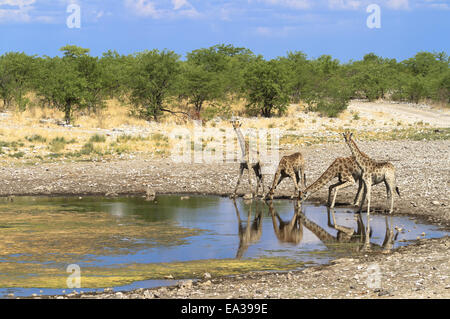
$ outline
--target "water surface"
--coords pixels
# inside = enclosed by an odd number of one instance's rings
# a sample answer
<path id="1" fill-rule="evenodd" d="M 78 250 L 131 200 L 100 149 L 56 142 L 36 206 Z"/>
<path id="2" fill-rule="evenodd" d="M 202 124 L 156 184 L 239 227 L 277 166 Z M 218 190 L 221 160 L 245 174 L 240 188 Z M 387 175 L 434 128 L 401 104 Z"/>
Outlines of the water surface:
<path id="1" fill-rule="evenodd" d="M 115 287 L 123 290 L 173 284 L 173 279 L 200 277 L 205 271 L 215 275 L 233 274 L 253 270 L 272 270 L 297 269 L 312 264 L 326 263 L 337 256 L 345 256 L 360 253 L 365 237 L 366 216 L 357 214 L 347 208 L 331 210 L 306 204 L 297 210 L 293 201 L 279 200 L 270 205 L 262 201 L 246 201 L 210 196 L 185 196 L 158 196 L 156 201 L 151 202 L 139 197 L 105 198 L 99 197 L 67 198 L 26 197 L 0 202 L 0 295 L 58 294 L 73 291 L 67 288 L 67 265 L 78 264 L 81 270 L 82 288 L 77 290 L 90 291 L 104 287 Z M 388 217 L 372 213 L 370 241 L 372 250 L 388 251 L 418 238 L 442 237 L 447 234 L 434 226 L 421 224 L 409 217 Z"/>

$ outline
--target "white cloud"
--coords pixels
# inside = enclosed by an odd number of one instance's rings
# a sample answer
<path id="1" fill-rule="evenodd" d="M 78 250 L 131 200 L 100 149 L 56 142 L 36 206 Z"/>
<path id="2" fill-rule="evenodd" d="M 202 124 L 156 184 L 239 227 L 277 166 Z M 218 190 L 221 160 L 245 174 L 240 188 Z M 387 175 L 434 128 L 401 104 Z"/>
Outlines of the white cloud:
<path id="1" fill-rule="evenodd" d="M 406 10 L 410 8 L 409 4 L 409 0 L 387 0 L 386 5 L 388 7 L 395 10 Z"/>
<path id="2" fill-rule="evenodd" d="M 125 0 L 125 5 L 130 9 L 137 15 L 142 16 L 149 16 L 153 18 L 160 18 L 162 14 L 162 11 L 155 8 L 155 4 L 153 2 L 146 0 Z"/>
<path id="3" fill-rule="evenodd" d="M 192 6 L 187 0 L 172 0 L 172 2 L 174 6 L 174 10 L 177 10 L 185 6 L 189 7 L 193 7 Z"/>
<path id="4" fill-rule="evenodd" d="M 156 19 L 163 18 L 167 18 L 179 16 L 192 17 L 196 17 L 200 15 L 195 8 L 186 0 L 171 0 L 172 7 L 168 7 L 166 2 L 166 6 L 160 6 L 156 7 L 155 1 L 143 0 L 125 0 L 125 6 L 138 16 L 149 17 Z"/>
<path id="5" fill-rule="evenodd" d="M 35 3 L 37 1 L 35 0 L 0 0 L 0 6 L 5 5 L 21 7 L 29 6 Z"/>
<path id="6" fill-rule="evenodd" d="M 296 27 L 287 26 L 281 27 L 271 27 L 259 26 L 254 29 L 254 34 L 265 37 L 278 38 L 286 37 L 287 36 L 296 30 Z"/>
<path id="7" fill-rule="evenodd" d="M 447 2 L 447 0 L 425 0 L 426 4 L 424 4 L 424 6 L 429 7 L 436 9 L 443 10 L 450 10 L 450 6 Z"/>
<path id="8" fill-rule="evenodd" d="M 301 10 L 305 9 L 309 9 L 312 5 L 312 1 L 310 0 L 255 0 L 258 2 L 263 2 L 270 5 L 277 5 L 291 8 L 296 9 L 301 9 Z"/>
<path id="9" fill-rule="evenodd" d="M 362 1 L 352 0 L 328 0 L 328 5 L 330 9 L 341 9 L 346 10 L 350 9 L 351 10 L 355 10 L 359 9 L 362 5 Z"/>
<path id="10" fill-rule="evenodd" d="M 33 9 L 33 5 L 37 0 L 0 0 L 0 23 L 17 22 L 30 22 L 32 19 L 29 12 Z M 8 6 L 8 8 L 1 8 L 2 6 Z M 10 9 L 9 7 L 14 7 Z"/>

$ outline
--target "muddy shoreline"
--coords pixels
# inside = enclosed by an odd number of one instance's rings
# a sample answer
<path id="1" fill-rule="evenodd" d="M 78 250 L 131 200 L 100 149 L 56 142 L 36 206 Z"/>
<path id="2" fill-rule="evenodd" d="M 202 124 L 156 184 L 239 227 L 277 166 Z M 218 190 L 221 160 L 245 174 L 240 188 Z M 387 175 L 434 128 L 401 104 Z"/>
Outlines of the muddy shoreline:
<path id="1" fill-rule="evenodd" d="M 206 278 L 195 283 L 189 282 L 176 287 L 153 289 L 141 289 L 130 292 L 75 295 L 63 298 L 368 298 L 450 298 L 450 270 L 449 255 L 450 241 L 448 236 L 440 239 L 423 239 L 409 246 L 396 249 L 387 255 L 370 253 L 352 258 L 337 260 L 326 266 L 312 267 L 305 270 L 286 273 L 252 273 L 230 278 Z M 125 160 L 101 160 L 93 162 L 57 162 L 34 165 L 13 165 L 1 167 L 3 182 L 0 186 L 0 196 L 13 200 L 13 196 L 143 196 L 149 188 L 159 194 L 208 195 L 227 196 L 232 193 L 237 179 L 239 165 L 235 163 L 210 164 L 174 163 L 167 159 L 147 158 L 132 156 Z M 360 143 L 361 150 L 380 160 L 391 160 L 397 169 L 397 181 L 402 197 L 395 197 L 394 214 L 409 215 L 448 230 L 450 226 L 449 187 L 450 166 L 449 161 L 450 141 L 379 141 Z M 314 182 L 336 157 L 350 155 L 342 143 L 309 146 L 301 149 L 306 161 L 307 184 Z M 369 289 L 362 278 L 368 267 L 374 263 L 379 265 L 383 278 L 381 288 Z M 384 212 L 386 205 L 386 195 L 384 184 L 373 187 L 373 206 L 377 213 Z M 341 191 L 337 197 L 338 206 L 346 206 L 352 201 L 357 189 L 356 185 Z M 293 191 L 292 183 L 287 179 L 276 190 L 276 197 L 289 198 Z M 310 198 L 310 202 L 326 203 L 328 188 L 324 188 Z M 248 184 L 244 175 L 239 194 L 248 193 Z M 273 176 L 266 176 L 265 185 L 269 188 Z"/>

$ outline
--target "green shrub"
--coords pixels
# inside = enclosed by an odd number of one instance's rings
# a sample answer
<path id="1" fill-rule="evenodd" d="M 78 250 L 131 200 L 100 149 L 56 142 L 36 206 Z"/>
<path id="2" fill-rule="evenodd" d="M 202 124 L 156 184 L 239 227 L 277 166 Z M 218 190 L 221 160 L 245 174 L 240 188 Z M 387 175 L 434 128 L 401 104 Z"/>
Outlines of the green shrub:
<path id="1" fill-rule="evenodd" d="M 94 146 L 92 142 L 89 142 L 84 144 L 80 152 L 83 155 L 88 155 L 94 152 L 95 151 Z"/>
<path id="2" fill-rule="evenodd" d="M 89 142 L 96 143 L 102 143 L 106 141 L 106 137 L 104 135 L 96 134 L 90 137 Z"/>
<path id="3" fill-rule="evenodd" d="M 33 134 L 35 135 L 27 136 L 25 139 L 30 142 L 38 142 L 43 143 L 47 142 L 47 139 L 38 134 Z"/>

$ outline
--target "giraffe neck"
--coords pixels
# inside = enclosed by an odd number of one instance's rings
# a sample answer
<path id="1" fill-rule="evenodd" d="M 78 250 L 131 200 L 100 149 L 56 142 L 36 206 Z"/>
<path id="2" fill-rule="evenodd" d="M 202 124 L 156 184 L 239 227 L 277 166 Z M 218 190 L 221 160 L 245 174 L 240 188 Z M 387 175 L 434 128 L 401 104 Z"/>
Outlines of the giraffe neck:
<path id="1" fill-rule="evenodd" d="M 316 181 L 306 188 L 304 192 L 310 194 L 314 193 L 325 185 L 332 179 L 335 177 L 332 171 L 333 164 L 316 180 Z"/>
<path id="2" fill-rule="evenodd" d="M 248 146 L 242 133 L 240 129 L 241 128 L 235 128 L 235 131 L 237 135 L 238 141 L 240 145 L 242 153 L 242 156 L 245 158 L 248 153 Z"/>
<path id="3" fill-rule="evenodd" d="M 360 151 L 353 139 L 349 139 L 351 140 L 347 143 L 351 151 L 353 156 L 354 156 L 355 160 L 360 167 L 362 167 L 364 162 L 366 162 L 367 159 L 370 159 L 366 154 Z"/>
<path id="4" fill-rule="evenodd" d="M 300 222 L 313 233 L 324 243 L 332 243 L 337 241 L 336 238 L 331 235 L 321 227 L 312 221 L 308 219 L 305 215 L 301 215 L 301 217 Z"/>

